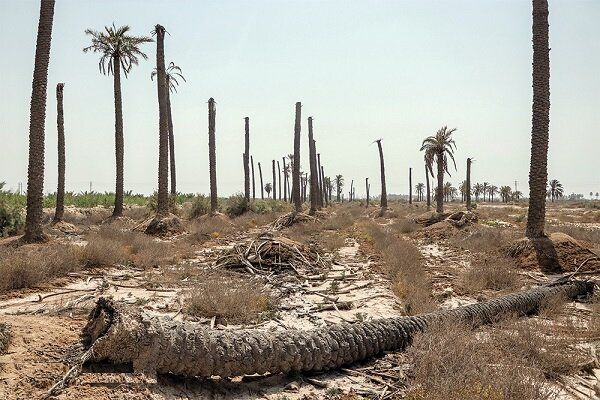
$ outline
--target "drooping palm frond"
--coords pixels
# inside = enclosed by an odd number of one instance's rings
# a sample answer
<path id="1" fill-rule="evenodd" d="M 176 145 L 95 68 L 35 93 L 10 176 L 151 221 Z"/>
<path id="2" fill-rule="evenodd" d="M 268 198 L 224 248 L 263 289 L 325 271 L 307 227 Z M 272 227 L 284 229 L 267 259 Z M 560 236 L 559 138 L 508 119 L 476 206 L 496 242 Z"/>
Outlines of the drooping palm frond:
<path id="1" fill-rule="evenodd" d="M 180 67 L 174 64 L 174 62 L 170 62 L 166 70 L 166 75 L 169 91 L 173 93 L 173 92 L 177 93 L 177 88 L 179 84 L 178 78 L 186 82 L 188 82 L 183 75 Z M 156 66 L 151 73 L 151 79 L 152 81 L 157 74 Z"/>
<path id="2" fill-rule="evenodd" d="M 90 29 L 85 29 L 85 34 L 91 36 L 92 44 L 82 50 L 84 53 L 91 52 L 100 54 L 100 58 L 98 66 L 101 73 L 110 75 L 114 73 L 113 68 L 113 60 L 117 57 L 126 77 L 134 65 L 139 65 L 139 58 L 148 59 L 147 55 L 140 50 L 139 46 L 144 43 L 153 42 L 151 38 L 142 36 L 138 37 L 129 35 L 130 27 L 126 25 L 117 28 L 113 22 L 113 26 L 105 26 L 104 31 L 97 31 Z"/>
<path id="3" fill-rule="evenodd" d="M 448 159 L 451 159 L 456 170 L 456 164 L 453 153 L 456 149 L 456 145 L 452 135 L 456 130 L 456 128 L 448 129 L 446 125 L 437 131 L 436 135 L 425 138 L 422 143 L 420 151 L 424 151 L 424 158 L 427 168 L 433 177 L 434 175 L 433 168 L 434 160 L 442 163 L 443 169 L 449 176 L 451 175 L 448 168 L 449 164 Z"/>

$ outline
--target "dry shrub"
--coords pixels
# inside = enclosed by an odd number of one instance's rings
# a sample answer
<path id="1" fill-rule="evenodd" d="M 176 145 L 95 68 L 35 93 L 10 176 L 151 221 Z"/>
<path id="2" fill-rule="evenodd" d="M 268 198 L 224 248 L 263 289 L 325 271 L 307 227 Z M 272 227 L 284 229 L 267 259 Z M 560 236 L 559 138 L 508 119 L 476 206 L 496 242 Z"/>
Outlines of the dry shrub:
<path id="1" fill-rule="evenodd" d="M 416 230 L 418 226 L 412 219 L 403 218 L 401 219 L 396 221 L 391 224 L 390 227 L 393 230 L 400 233 L 405 234 L 412 232 Z"/>
<path id="2" fill-rule="evenodd" d="M 460 275 L 459 285 L 465 292 L 474 294 L 486 290 L 494 290 L 496 291 L 507 290 L 511 291 L 519 287 L 519 276 L 514 266 L 514 262 L 510 259 L 502 257 L 496 258 L 486 259 L 482 261 L 475 261 L 470 268 Z"/>
<path id="3" fill-rule="evenodd" d="M 259 283 L 235 278 L 219 276 L 208 277 L 206 281 L 191 292 L 190 296 L 186 300 L 186 310 L 189 315 L 211 318 L 216 317 L 217 323 L 226 324 L 240 324 L 254 322 L 265 317 L 267 312 L 274 308 L 274 300 L 266 290 L 264 286 Z"/>
<path id="4" fill-rule="evenodd" d="M 78 246 L 55 243 L 39 245 L 28 245 L 17 248 L 0 248 L 0 292 L 35 286 L 50 279 L 62 276 L 80 269 L 82 262 L 82 249 Z"/>
<path id="5" fill-rule="evenodd" d="M 417 247 L 409 241 L 387 230 L 373 222 L 362 225 L 367 234 L 367 239 L 372 242 L 376 250 L 381 253 L 384 263 L 382 267 L 392 282 L 392 288 L 395 294 L 405 302 L 407 314 L 417 314 L 430 311 L 438 307 L 431 296 L 431 284 L 426 276 L 421 255 Z"/>
<path id="6" fill-rule="evenodd" d="M 335 213 L 333 216 L 327 219 L 320 225 L 321 229 L 326 230 L 332 230 L 336 231 L 344 229 L 351 227 L 354 223 L 355 217 L 349 211 Z"/>
<path id="7" fill-rule="evenodd" d="M 319 234 L 318 238 L 318 242 L 321 247 L 327 251 L 332 252 L 336 251 L 345 245 L 345 238 L 337 232 L 333 231 L 327 231 Z"/>
<path id="8" fill-rule="evenodd" d="M 546 232 L 548 233 L 561 232 L 579 240 L 595 244 L 597 245 L 600 244 L 600 229 L 592 229 L 578 226 L 570 225 L 546 225 Z"/>
<path id="9" fill-rule="evenodd" d="M 172 263 L 177 260 L 177 253 L 174 246 L 170 243 L 159 240 L 138 232 L 127 231 L 123 231 L 110 226 L 103 226 L 98 232 L 93 234 L 88 237 L 88 243 L 84 250 L 84 258 L 87 265 L 94 266 L 98 266 L 122 264 L 130 263 L 138 267 L 143 268 L 153 267 Z"/>
<path id="10" fill-rule="evenodd" d="M 487 253 L 495 252 L 509 245 L 517 238 L 518 233 L 505 228 L 490 227 L 482 226 L 477 226 L 468 231 L 467 237 L 455 236 L 450 239 L 450 243 L 454 246 L 459 248 L 468 250 L 472 252 Z"/>
<path id="11" fill-rule="evenodd" d="M 123 212 L 123 216 L 137 221 L 142 220 L 148 218 L 148 211 L 147 207 L 143 206 L 139 206 L 133 205 L 128 207 L 124 208 Z"/>
<path id="12" fill-rule="evenodd" d="M 213 217 L 205 217 L 200 220 L 196 220 L 190 223 L 187 229 L 190 234 L 187 239 L 193 243 L 203 243 L 211 239 L 218 238 L 236 231 L 236 227 L 226 217 L 220 216 Z"/>
<path id="13" fill-rule="evenodd" d="M 489 339 L 489 335 L 479 337 L 467 327 L 450 323 L 428 329 L 425 333 L 416 336 L 412 345 L 408 350 L 407 355 L 414 366 L 411 371 L 411 382 L 406 398 L 412 400 L 455 400 L 472 399 L 501 400 L 505 399 L 518 400 L 542 399 L 555 398 L 545 383 L 542 371 L 530 368 L 525 359 Z"/>
<path id="14" fill-rule="evenodd" d="M 273 222 L 283 214 L 282 212 L 276 211 L 259 214 L 252 212 L 248 212 L 241 216 L 232 219 L 232 223 L 240 230 L 247 230 L 253 228 L 262 227 L 269 224 Z"/>

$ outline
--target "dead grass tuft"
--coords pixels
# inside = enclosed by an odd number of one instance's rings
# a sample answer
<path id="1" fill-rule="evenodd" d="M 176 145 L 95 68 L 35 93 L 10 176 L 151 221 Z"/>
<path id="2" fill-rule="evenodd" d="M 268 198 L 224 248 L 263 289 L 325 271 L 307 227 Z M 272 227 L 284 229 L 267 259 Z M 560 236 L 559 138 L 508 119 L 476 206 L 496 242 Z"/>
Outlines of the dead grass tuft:
<path id="1" fill-rule="evenodd" d="M 193 243 L 203 243 L 211 239 L 215 239 L 234 232 L 237 230 L 236 226 L 224 216 L 218 216 L 216 217 L 207 217 L 205 218 L 201 217 L 201 220 L 195 220 L 191 222 L 187 229 L 190 234 L 187 238 L 187 240 Z"/>
<path id="2" fill-rule="evenodd" d="M 381 254 L 384 262 L 382 268 L 392 282 L 392 289 L 397 296 L 404 300 L 407 314 L 418 314 L 434 310 L 438 306 L 431 296 L 431 284 L 427 278 L 424 269 L 422 257 L 417 247 L 407 240 L 373 222 L 369 221 L 360 226 L 366 232 L 367 238 Z"/>
<path id="3" fill-rule="evenodd" d="M 475 226 L 474 228 L 469 230 L 467 236 L 454 236 L 450 238 L 450 244 L 460 249 L 465 249 L 475 253 L 494 253 L 501 249 L 510 245 L 518 236 L 518 232 L 510 229 L 504 228 L 480 226 Z"/>
<path id="4" fill-rule="evenodd" d="M 84 259 L 87 265 L 92 266 L 106 266 L 124 264 L 129 263 L 141 268 L 147 268 L 170 264 L 176 262 L 180 256 L 187 256 L 187 251 L 181 243 L 177 247 L 171 243 L 156 239 L 139 232 L 127 231 L 123 231 L 110 226 L 103 226 L 98 232 L 93 234 L 88 237 L 88 243 L 84 250 Z"/>
<path id="5" fill-rule="evenodd" d="M 391 224 L 390 227 L 393 230 L 400 233 L 405 234 L 410 233 L 414 231 L 418 228 L 418 225 L 411 219 L 404 218 L 396 221 Z"/>
<path id="6" fill-rule="evenodd" d="M 229 277 L 215 276 L 209 278 L 204 284 L 192 291 L 190 296 L 186 300 L 186 310 L 189 315 L 211 318 L 216 316 L 216 322 L 222 324 L 241 324 L 255 322 L 265 317 L 268 312 L 274 309 L 275 301 L 262 284 L 255 282 Z"/>
<path id="7" fill-rule="evenodd" d="M 0 248 L 0 292 L 35 286 L 50 279 L 62 276 L 80 269 L 82 264 L 82 250 L 78 246 L 54 243 L 39 245 L 27 245 L 16 248 Z"/>
<path id="8" fill-rule="evenodd" d="M 474 294 L 480 293 L 483 290 L 492 290 L 499 291 L 503 290 L 514 291 L 519 287 L 519 276 L 512 260 L 504 257 L 486 259 L 482 261 L 475 261 L 470 268 L 461 275 L 458 283 L 461 289 L 467 293 Z"/>
<path id="9" fill-rule="evenodd" d="M 407 354 L 414 366 L 411 372 L 411 386 L 405 398 L 412 400 L 507 399 L 544 399 L 555 398 L 544 379 L 544 372 L 536 368 L 531 368 L 527 359 L 504 344 L 498 345 L 492 335 L 478 335 L 464 326 L 449 323 L 433 328 L 422 334 L 417 335 Z"/>

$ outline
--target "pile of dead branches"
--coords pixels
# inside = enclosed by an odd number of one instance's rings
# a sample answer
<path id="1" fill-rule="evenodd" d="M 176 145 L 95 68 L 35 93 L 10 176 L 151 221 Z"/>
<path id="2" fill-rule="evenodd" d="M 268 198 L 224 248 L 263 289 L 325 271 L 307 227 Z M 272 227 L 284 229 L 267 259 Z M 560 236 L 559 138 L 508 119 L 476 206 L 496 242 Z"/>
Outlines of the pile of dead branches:
<path id="1" fill-rule="evenodd" d="M 313 222 L 317 221 L 317 218 L 308 214 L 299 212 L 292 212 L 282 216 L 278 218 L 271 224 L 271 228 L 276 231 L 280 230 L 284 228 L 289 227 L 297 223 L 308 222 Z"/>
<path id="2" fill-rule="evenodd" d="M 301 277 L 306 277 L 307 272 L 319 273 L 327 269 L 331 263 L 330 259 L 323 256 L 312 246 L 305 245 L 281 236 L 275 237 L 269 233 L 264 233 L 252 240 L 238 244 L 231 249 L 225 251 L 216 261 L 216 267 L 232 269 L 245 270 L 253 274 L 271 274 L 290 271 Z"/>

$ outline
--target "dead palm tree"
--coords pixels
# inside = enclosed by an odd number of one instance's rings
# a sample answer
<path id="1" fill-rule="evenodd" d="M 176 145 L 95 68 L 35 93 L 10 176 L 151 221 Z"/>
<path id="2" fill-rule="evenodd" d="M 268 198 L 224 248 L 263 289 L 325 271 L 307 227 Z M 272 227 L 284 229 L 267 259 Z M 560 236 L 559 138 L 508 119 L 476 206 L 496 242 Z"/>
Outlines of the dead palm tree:
<path id="1" fill-rule="evenodd" d="M 250 201 L 250 182 L 249 153 L 249 117 L 244 117 L 245 125 L 245 148 L 243 160 L 244 160 L 244 192 L 246 201 Z"/>
<path id="2" fill-rule="evenodd" d="M 529 180 L 530 189 L 526 236 L 530 238 L 544 237 L 547 171 L 547 160 L 549 133 L 550 83 L 548 6 L 548 0 L 532 0 L 533 67 L 532 69 L 533 91 L 531 153 Z"/>
<path id="3" fill-rule="evenodd" d="M 167 98 L 168 93 L 164 52 L 164 38 L 166 31 L 163 26 L 157 24 L 153 33 L 157 38 L 156 68 L 159 111 L 159 150 L 158 183 L 157 206 L 156 212 L 159 217 L 168 214 L 169 210 L 168 177 L 168 156 L 169 136 Z"/>
<path id="4" fill-rule="evenodd" d="M 368 178 L 365 178 L 366 197 L 366 207 L 368 208 L 370 204 L 370 185 L 368 181 Z"/>
<path id="5" fill-rule="evenodd" d="M 277 193 L 276 195 L 277 190 L 276 189 L 277 185 L 277 181 L 275 164 L 275 160 L 272 160 L 272 184 L 273 200 L 277 200 Z"/>
<path id="6" fill-rule="evenodd" d="M 317 198 L 318 194 L 318 176 L 316 158 L 316 148 L 314 139 L 313 128 L 313 117 L 308 117 L 308 129 L 309 151 L 310 177 L 310 214 L 313 215 L 316 211 L 318 207 L 318 202 Z"/>
<path id="7" fill-rule="evenodd" d="M 45 120 L 47 93 L 47 85 L 55 1 L 51 0 L 42 0 L 41 2 L 38 26 L 30 108 L 29 147 L 27 194 L 26 220 L 25 233 L 23 241 L 28 243 L 42 241 L 46 238 L 42 230 L 43 197 Z"/>
<path id="8" fill-rule="evenodd" d="M 412 204 L 412 168 L 409 168 L 409 204 Z"/>
<path id="9" fill-rule="evenodd" d="M 64 124 L 63 101 L 63 95 L 64 83 L 58 83 L 56 87 L 57 109 L 57 128 L 58 138 L 57 142 L 58 146 L 58 182 L 56 200 L 56 208 L 53 220 L 54 223 L 61 221 L 63 217 L 64 213 L 65 176 L 65 145 Z"/>
<path id="10" fill-rule="evenodd" d="M 209 122 L 208 126 L 209 146 L 209 168 L 210 182 L 211 214 L 213 215 L 217 212 L 218 206 L 217 188 L 216 169 L 216 140 L 215 136 L 216 114 L 215 102 L 213 98 L 210 98 L 208 102 L 208 116 Z"/>
<path id="11" fill-rule="evenodd" d="M 92 45 L 83 49 L 84 53 L 89 51 L 100 54 L 99 67 L 100 72 L 105 75 L 113 75 L 113 82 L 115 113 L 115 139 L 116 173 L 115 203 L 113 213 L 115 217 L 122 216 L 123 208 L 124 174 L 123 160 L 124 156 L 123 121 L 121 86 L 121 69 L 126 79 L 133 66 L 138 65 L 140 58 L 147 59 L 147 55 L 140 50 L 140 45 L 154 41 L 150 38 L 144 37 L 129 36 L 130 26 L 123 26 L 118 28 L 114 25 L 105 27 L 105 32 L 88 29 L 84 32 L 92 38 Z"/>
<path id="12" fill-rule="evenodd" d="M 284 201 L 287 202 L 288 198 L 288 186 L 290 171 L 290 167 L 286 162 L 286 158 L 282 156 L 283 170 L 284 180 L 283 185 L 283 189 Z"/>
<path id="13" fill-rule="evenodd" d="M 381 143 L 382 139 L 377 139 L 376 141 L 378 145 L 379 154 L 380 162 L 380 167 L 381 189 L 381 198 L 380 202 L 381 210 L 381 214 L 383 214 L 387 208 L 387 194 L 385 176 L 385 170 L 384 157 Z"/>
<path id="14" fill-rule="evenodd" d="M 261 195 L 261 199 L 264 200 L 264 191 L 263 178 L 261 164 L 262 163 L 258 162 L 259 175 L 260 179 Z M 269 195 L 269 193 L 267 193 L 267 198 Z"/>
<path id="15" fill-rule="evenodd" d="M 295 112 L 294 141 L 294 149 L 292 167 L 292 194 L 295 211 L 300 213 L 302 210 L 302 206 L 300 178 L 301 178 L 300 171 L 300 162 L 301 158 L 300 154 L 301 144 L 301 103 L 297 101 Z"/>
<path id="16" fill-rule="evenodd" d="M 456 170 L 456 164 L 454 158 L 453 153 L 456 148 L 452 135 L 457 128 L 449 129 L 445 126 L 437 131 L 435 136 L 427 137 L 423 142 L 420 150 L 425 152 L 426 162 L 432 175 L 433 175 L 433 170 L 432 166 L 434 159 L 437 165 L 437 190 L 436 213 L 443 213 L 443 190 L 444 186 L 443 179 L 445 172 L 450 176 L 448 165 L 449 165 L 448 158 L 452 160 Z"/>
<path id="17" fill-rule="evenodd" d="M 340 202 L 341 200 L 341 195 L 344 183 L 344 180 L 343 175 L 339 174 L 335 176 L 335 185 L 337 197 L 337 202 Z"/>
<path id="18" fill-rule="evenodd" d="M 558 198 L 563 197 L 564 192 L 562 184 L 557 180 L 556 179 L 552 179 L 549 183 L 549 192 L 551 197 L 551 201 L 554 202 L 554 200 Z"/>
<path id="19" fill-rule="evenodd" d="M 254 167 L 253 156 L 250 156 L 251 174 L 252 192 L 252 200 L 255 200 L 256 193 L 255 188 L 255 174 Z"/>
<path id="20" fill-rule="evenodd" d="M 182 74 L 181 68 L 171 62 L 166 69 L 166 84 L 168 88 L 167 95 L 168 125 L 169 155 L 170 177 L 171 180 L 170 185 L 170 192 L 173 196 L 177 193 L 176 188 L 176 167 L 175 158 L 174 135 L 171 102 L 170 97 L 171 93 L 177 93 L 177 88 L 179 84 L 178 78 L 186 82 L 185 78 Z M 151 80 L 157 73 L 156 67 L 151 74 Z"/>
<path id="21" fill-rule="evenodd" d="M 471 170 L 472 160 L 471 158 L 467 158 L 467 167 L 466 186 L 465 190 L 466 200 L 466 206 L 468 211 L 471 211 L 472 208 L 471 203 Z"/>

